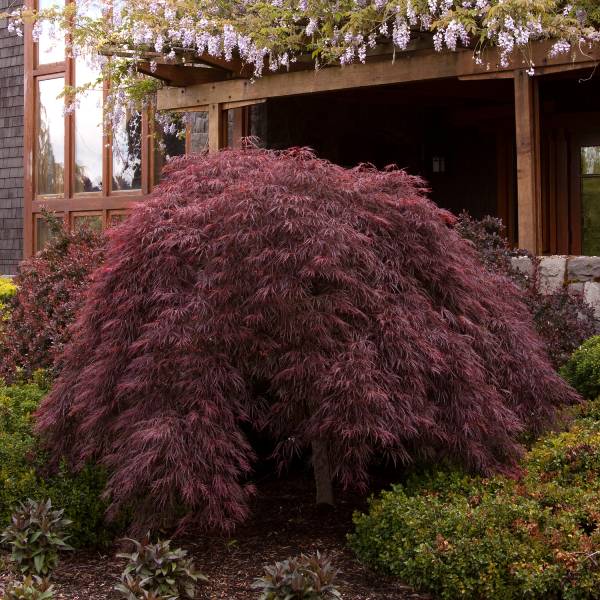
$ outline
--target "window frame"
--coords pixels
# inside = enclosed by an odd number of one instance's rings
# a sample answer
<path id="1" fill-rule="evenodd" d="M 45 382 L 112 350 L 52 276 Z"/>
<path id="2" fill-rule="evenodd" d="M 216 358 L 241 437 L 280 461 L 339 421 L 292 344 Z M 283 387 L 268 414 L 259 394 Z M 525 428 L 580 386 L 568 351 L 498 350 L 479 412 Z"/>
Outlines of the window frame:
<path id="1" fill-rule="evenodd" d="M 584 181 L 594 179 L 600 180 L 600 173 L 586 174 L 583 173 L 583 168 L 582 149 L 588 147 L 596 147 L 600 148 L 600 134 L 588 134 L 577 137 L 576 144 L 574 151 L 574 159 L 577 171 L 576 170 L 575 184 L 577 187 L 577 201 L 579 212 L 579 221 L 577 225 L 579 233 L 580 254 L 584 252 L 585 241 L 584 237 L 585 231 L 584 217 L 585 213 L 584 208 Z"/>
<path id="2" fill-rule="evenodd" d="M 37 81 L 63 77 L 67 86 L 75 85 L 75 59 L 70 57 L 61 62 L 40 64 L 38 44 L 33 41 L 33 26 L 27 22 L 24 27 L 24 103 L 25 107 L 24 162 L 24 256 L 29 257 L 37 251 L 37 221 L 43 210 L 49 210 L 61 216 L 69 227 L 73 227 L 74 217 L 87 213 L 102 216 L 103 228 L 110 227 L 112 214 L 127 214 L 133 205 L 144 199 L 151 191 L 154 185 L 154 149 L 155 139 L 151 129 L 151 111 L 142 112 L 141 143 L 141 190 L 112 190 L 112 139 L 109 131 L 103 130 L 102 173 L 102 192 L 75 192 L 75 113 L 64 114 L 64 194 L 37 196 L 36 168 L 37 152 L 37 127 L 39 103 Z M 25 7 L 35 9 L 38 0 L 25 0 Z M 105 99 L 108 90 L 106 81 L 102 92 Z M 75 0 L 64 0 L 68 5 Z"/>

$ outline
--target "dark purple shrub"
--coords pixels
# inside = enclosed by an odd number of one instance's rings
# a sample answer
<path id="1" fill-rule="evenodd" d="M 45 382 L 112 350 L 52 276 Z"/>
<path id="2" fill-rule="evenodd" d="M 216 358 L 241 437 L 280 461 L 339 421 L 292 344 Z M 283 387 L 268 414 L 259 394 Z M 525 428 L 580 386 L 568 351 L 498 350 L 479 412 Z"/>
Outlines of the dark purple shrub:
<path id="1" fill-rule="evenodd" d="M 539 432 L 553 422 L 557 408 L 579 398 L 550 367 L 519 290 L 506 278 L 485 271 L 471 247 L 448 225 L 447 214 L 425 198 L 420 180 L 397 170 L 378 171 L 368 167 L 347 170 L 315 158 L 309 151 L 297 149 L 278 153 L 253 149 L 178 159 L 168 167 L 164 181 L 145 204 L 138 206 L 128 221 L 111 233 L 106 263 L 97 273 L 65 354 L 61 375 L 40 409 L 38 425 L 56 457 L 64 455 L 79 465 L 91 458 L 107 466 L 111 475 L 107 490 L 115 509 L 133 503 L 139 526 L 164 522 L 180 510 L 206 527 L 229 528 L 245 518 L 253 488 L 248 482 L 255 454 L 245 434 L 250 428 L 277 441 L 275 456 L 282 464 L 297 451 L 313 446 L 317 479 L 324 473 L 345 486 L 367 487 L 369 464 L 384 457 L 405 464 L 417 459 L 456 461 L 478 472 L 515 472 L 522 432 Z"/>
<path id="2" fill-rule="evenodd" d="M 549 357 L 556 370 L 566 363 L 576 349 L 580 347 L 583 342 L 597 334 L 598 330 L 593 309 L 584 300 L 582 294 L 569 292 L 567 288 L 547 295 L 541 294 L 532 286 L 527 290 L 526 302 L 529 307 L 533 317 L 536 330 L 544 343 Z"/>
<path id="3" fill-rule="evenodd" d="M 466 213 L 462 213 L 457 220 L 456 227 L 461 236 L 473 243 L 483 263 L 487 269 L 509 277 L 523 289 L 525 301 L 532 315 L 536 331 L 541 337 L 548 355 L 555 368 L 560 368 L 583 342 L 599 332 L 593 310 L 584 300 L 582 294 L 570 292 L 566 288 L 550 294 L 539 293 L 536 278 L 529 278 L 511 268 L 511 258 L 518 256 L 529 256 L 535 263 L 535 259 L 527 251 L 511 248 L 504 234 L 505 229 L 501 219 L 489 216 L 477 221 Z"/>
<path id="4" fill-rule="evenodd" d="M 103 235 L 85 228 L 70 232 L 63 227 L 61 222 L 48 215 L 53 236 L 43 250 L 34 256 L 22 262 L 15 280 L 18 289 L 10 304 L 10 316 L 2 322 L 0 343 L 2 360 L 0 375 L 8 380 L 12 380 L 16 372 L 21 371 L 28 378 L 36 369 L 45 368 L 54 371 L 55 361 L 70 338 L 69 328 L 82 304 L 83 295 L 89 285 L 91 274 L 102 262 L 105 240 Z"/>
<path id="5" fill-rule="evenodd" d="M 481 260 L 488 269 L 512 277 L 519 276 L 511 268 L 511 258 L 518 256 L 531 256 L 527 251 L 511 248 L 505 235 L 505 226 L 500 218 L 486 216 L 479 220 L 473 218 L 466 212 L 462 212 L 456 220 L 455 227 L 460 235 L 471 242 L 475 247 Z M 523 283 L 518 278 L 517 283 Z"/>

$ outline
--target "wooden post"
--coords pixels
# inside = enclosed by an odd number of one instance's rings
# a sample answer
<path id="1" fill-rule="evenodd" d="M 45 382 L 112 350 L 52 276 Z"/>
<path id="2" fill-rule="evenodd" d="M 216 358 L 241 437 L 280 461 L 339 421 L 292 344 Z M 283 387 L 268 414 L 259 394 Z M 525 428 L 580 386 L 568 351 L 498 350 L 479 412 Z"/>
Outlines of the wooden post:
<path id="1" fill-rule="evenodd" d="M 249 135 L 248 128 L 248 107 L 242 107 L 233 109 L 233 140 L 230 141 L 233 148 L 242 148 L 242 140 Z"/>
<path id="2" fill-rule="evenodd" d="M 539 99 L 537 81 L 534 77 L 529 76 L 525 70 L 514 71 L 516 135 L 518 193 L 518 231 L 519 247 L 526 249 L 536 255 L 541 254 L 542 250 L 541 172 L 540 165 L 540 142 Z"/>
<path id="3" fill-rule="evenodd" d="M 224 116 L 225 114 L 220 103 L 209 104 L 208 143 L 208 147 L 209 153 L 215 153 L 224 147 L 225 143 L 224 128 Z"/>

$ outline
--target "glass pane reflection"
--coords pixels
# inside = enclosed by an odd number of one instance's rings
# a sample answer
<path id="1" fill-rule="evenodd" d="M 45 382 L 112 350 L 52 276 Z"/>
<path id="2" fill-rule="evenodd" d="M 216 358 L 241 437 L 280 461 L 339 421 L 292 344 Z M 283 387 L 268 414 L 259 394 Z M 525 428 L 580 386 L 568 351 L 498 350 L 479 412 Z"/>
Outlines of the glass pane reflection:
<path id="1" fill-rule="evenodd" d="M 592 256 L 600 256 L 600 177 L 588 177 L 582 179 L 582 196 L 583 218 L 583 255 Z"/>
<path id="2" fill-rule="evenodd" d="M 64 194 L 64 100 L 58 97 L 64 89 L 64 77 L 54 79 L 42 80 L 38 81 L 38 109 L 36 133 L 37 138 L 36 151 L 36 170 L 37 194 L 42 195 Z"/>
<path id="3" fill-rule="evenodd" d="M 87 228 L 93 231 L 102 231 L 102 219 L 101 215 L 79 215 L 74 217 L 73 218 L 73 226 L 75 230 L 83 228 Z"/>
<path id="4" fill-rule="evenodd" d="M 48 64 L 62 62 L 65 60 L 65 48 L 64 39 L 53 35 L 53 29 L 50 23 L 41 21 L 39 25 L 38 52 L 38 64 Z M 61 6 L 64 4 L 55 0 L 38 0 L 38 10 L 43 10 Z"/>
<path id="5" fill-rule="evenodd" d="M 581 152 L 582 175 L 600 175 L 600 146 L 592 146 L 588 147 L 582 147 Z"/>
<path id="6" fill-rule="evenodd" d="M 109 218 L 109 227 L 112 227 L 117 226 L 122 223 L 127 219 L 129 215 L 125 213 L 110 213 Z"/>
<path id="7" fill-rule="evenodd" d="M 99 89 L 91 89 L 79 95 L 77 107 L 75 111 L 75 168 L 74 172 L 76 193 L 89 192 L 98 192 L 102 190 L 103 168 L 102 153 L 103 147 L 102 124 L 103 113 L 102 109 L 103 95 L 101 84 L 98 84 Z M 99 75 L 99 70 L 89 65 L 86 59 L 79 57 L 76 63 L 76 85 L 79 86 L 95 82 Z"/>
<path id="8" fill-rule="evenodd" d="M 113 132 L 113 158 L 112 181 L 112 189 L 116 191 L 136 190 L 141 189 L 141 159 L 142 119 L 140 113 L 127 113 Z"/>
<path id="9" fill-rule="evenodd" d="M 156 185 L 160 181 L 163 168 L 171 157 L 185 155 L 186 151 L 185 128 L 185 123 L 183 118 L 179 117 L 176 122 L 178 132 L 173 133 L 165 132 L 163 126 L 159 123 L 155 124 L 156 137 L 155 142 L 154 177 L 154 182 Z"/>
<path id="10" fill-rule="evenodd" d="M 44 248 L 48 242 L 57 235 L 47 220 L 41 216 L 36 219 L 35 244 L 36 253 Z M 62 217 L 57 217 L 60 222 L 63 221 Z"/>

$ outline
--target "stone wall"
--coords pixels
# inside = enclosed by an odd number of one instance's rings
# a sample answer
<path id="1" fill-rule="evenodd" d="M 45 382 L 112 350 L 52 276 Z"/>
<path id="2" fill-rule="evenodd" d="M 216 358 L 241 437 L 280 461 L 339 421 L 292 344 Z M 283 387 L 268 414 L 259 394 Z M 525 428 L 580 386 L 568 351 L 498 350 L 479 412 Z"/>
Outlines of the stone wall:
<path id="1" fill-rule="evenodd" d="M 536 266 L 531 259 L 524 257 L 513 258 L 513 268 L 529 277 L 536 276 L 539 289 L 543 293 L 552 293 L 566 287 L 574 293 L 583 294 L 585 300 L 594 309 L 596 316 L 600 321 L 600 257 L 576 256 L 546 256 L 540 258 Z"/>
<path id="2" fill-rule="evenodd" d="M 23 88 L 24 79 L 23 68 L 23 39 L 8 32 L 6 20 L 0 20 L 0 274 L 14 274 L 23 255 L 23 119 L 24 111 Z M 13 0 L 0 0 L 0 12 L 14 8 L 17 3 Z"/>

